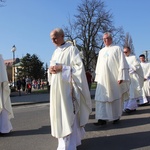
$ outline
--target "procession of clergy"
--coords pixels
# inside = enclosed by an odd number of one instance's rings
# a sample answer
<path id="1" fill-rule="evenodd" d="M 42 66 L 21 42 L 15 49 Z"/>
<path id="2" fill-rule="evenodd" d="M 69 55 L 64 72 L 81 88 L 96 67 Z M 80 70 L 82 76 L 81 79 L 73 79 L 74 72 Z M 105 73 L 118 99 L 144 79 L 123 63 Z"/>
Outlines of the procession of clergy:
<path id="1" fill-rule="evenodd" d="M 56 27 L 50 34 L 52 41 L 56 46 L 56 49 L 53 53 L 49 70 L 48 75 L 49 82 L 51 86 L 50 97 L 50 112 L 51 130 L 51 134 L 58 139 L 58 146 L 57 150 L 61 149 L 68 150 L 76 150 L 76 147 L 81 144 L 81 141 L 85 133 L 84 128 L 88 121 L 89 116 L 92 112 L 90 92 L 88 86 L 85 74 L 84 66 L 77 47 L 70 43 L 65 42 L 64 37 L 64 33 L 62 29 Z M 132 114 L 132 112 L 136 111 L 138 106 L 141 105 L 150 103 L 150 63 L 146 62 L 145 57 L 143 54 L 139 56 L 140 62 L 138 60 L 135 55 L 131 54 L 130 47 L 124 47 L 122 52 L 120 47 L 113 44 L 113 40 L 110 32 L 103 33 L 103 41 L 105 45 L 99 52 L 95 73 L 95 81 L 97 84 L 95 95 L 95 118 L 97 122 L 93 124 L 97 126 L 105 126 L 109 120 L 114 124 L 119 123 L 122 113 Z M 9 133 L 13 130 L 10 119 L 14 117 L 11 105 L 10 96 L 10 91 L 8 85 L 8 80 L 6 70 L 2 56 L 0 54 L 0 80 L 1 84 L 0 89 L 0 133 L 3 134 Z"/>

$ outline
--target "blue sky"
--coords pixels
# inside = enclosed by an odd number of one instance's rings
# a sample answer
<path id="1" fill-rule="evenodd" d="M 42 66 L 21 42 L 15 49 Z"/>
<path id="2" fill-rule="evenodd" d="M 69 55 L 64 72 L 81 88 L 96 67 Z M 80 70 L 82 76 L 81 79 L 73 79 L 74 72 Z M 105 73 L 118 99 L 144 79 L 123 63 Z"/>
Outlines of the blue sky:
<path id="1" fill-rule="evenodd" d="M 15 53 L 15 56 L 20 58 L 28 53 L 32 55 L 32 54 L 36 54 L 44 63 L 48 63 L 55 48 L 50 39 L 49 35 L 50 31 L 56 27 L 62 27 L 68 24 L 68 19 L 69 17 L 73 19 L 73 15 L 77 13 L 76 9 L 78 4 L 80 4 L 81 0 L 55 0 L 57 1 L 51 0 L 6 0 L 5 7 L 0 7 L 0 54 L 2 54 L 4 59 L 12 59 L 12 54 L 11 49 L 14 44 L 17 49 Z M 138 56 L 146 50 L 150 50 L 149 33 L 150 35 L 150 20 L 149 16 L 150 12 L 149 8 L 150 8 L 150 0 L 104 0 L 106 6 L 106 10 L 110 10 L 114 17 L 113 19 L 116 27 L 122 26 L 125 32 L 129 32 L 132 38 L 135 50 L 136 55 Z"/>

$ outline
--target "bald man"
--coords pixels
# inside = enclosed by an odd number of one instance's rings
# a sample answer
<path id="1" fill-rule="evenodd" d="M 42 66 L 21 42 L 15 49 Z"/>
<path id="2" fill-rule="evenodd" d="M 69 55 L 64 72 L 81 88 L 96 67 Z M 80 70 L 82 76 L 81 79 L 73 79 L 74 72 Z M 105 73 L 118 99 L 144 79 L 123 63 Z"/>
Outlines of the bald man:
<path id="1" fill-rule="evenodd" d="M 84 135 L 84 127 L 87 123 L 89 118 L 89 114 L 91 113 L 91 101 L 90 94 L 87 82 L 84 68 L 78 49 L 70 43 L 65 42 L 64 37 L 64 33 L 62 29 L 58 28 L 53 30 L 50 34 L 52 41 L 55 45 L 56 49 L 53 54 L 50 62 L 49 73 L 49 83 L 51 83 L 50 94 L 50 114 L 51 128 L 51 132 L 52 136 L 58 138 L 58 146 L 57 150 L 76 150 L 76 147 L 81 144 L 81 140 Z"/>

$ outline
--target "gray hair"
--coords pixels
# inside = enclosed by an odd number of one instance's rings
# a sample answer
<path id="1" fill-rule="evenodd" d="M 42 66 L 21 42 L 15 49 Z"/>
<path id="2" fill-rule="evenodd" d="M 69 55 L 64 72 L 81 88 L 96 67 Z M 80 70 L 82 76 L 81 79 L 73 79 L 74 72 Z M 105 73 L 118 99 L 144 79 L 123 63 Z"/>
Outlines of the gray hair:
<path id="1" fill-rule="evenodd" d="M 108 38 L 109 36 L 112 40 L 112 36 L 110 32 L 106 32 L 102 35 L 105 36 L 103 35 L 108 35 Z"/>
<path id="2" fill-rule="evenodd" d="M 55 32 L 56 37 L 58 35 L 63 35 L 64 37 L 64 32 L 61 28 L 57 28 L 55 29 L 51 32 Z"/>

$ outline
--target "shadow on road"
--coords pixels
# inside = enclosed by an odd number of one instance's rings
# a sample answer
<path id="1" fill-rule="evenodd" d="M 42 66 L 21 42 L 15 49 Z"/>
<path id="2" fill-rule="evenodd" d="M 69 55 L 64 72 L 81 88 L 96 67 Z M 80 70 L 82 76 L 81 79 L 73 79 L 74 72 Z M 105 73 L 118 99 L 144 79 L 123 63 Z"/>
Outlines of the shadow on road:
<path id="1" fill-rule="evenodd" d="M 119 120 L 121 121 L 117 124 L 112 124 L 112 122 L 108 122 L 107 125 L 101 126 L 94 126 L 94 124 L 92 123 L 87 124 L 85 130 L 86 128 L 87 133 L 89 131 L 93 131 L 106 130 L 115 129 L 119 129 L 123 128 L 124 129 L 130 127 L 140 126 L 143 125 L 150 124 L 150 117 L 145 117 L 147 118 L 137 118 L 129 119 Z"/>
<path id="2" fill-rule="evenodd" d="M 79 146 L 77 150 L 109 150 L 129 150 L 137 148 L 139 149 L 143 147 L 150 146 L 150 141 L 149 143 L 150 135 L 150 131 L 148 132 L 143 132 L 130 134 L 116 135 L 114 136 L 100 137 L 88 139 L 83 140 L 81 146 Z M 143 138 L 144 137 L 146 138 Z"/>
<path id="3" fill-rule="evenodd" d="M 32 135 L 45 134 L 49 134 L 50 136 L 51 131 L 50 130 L 50 126 L 42 126 L 41 128 L 37 129 L 27 130 L 23 130 L 13 131 L 8 134 L 6 134 L 0 135 L 0 136 L 4 136 L 2 137 L 7 136 L 11 137 L 16 136 L 25 136 Z"/>

